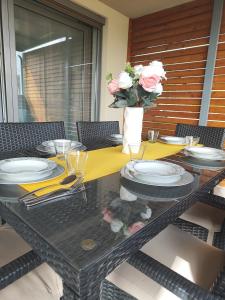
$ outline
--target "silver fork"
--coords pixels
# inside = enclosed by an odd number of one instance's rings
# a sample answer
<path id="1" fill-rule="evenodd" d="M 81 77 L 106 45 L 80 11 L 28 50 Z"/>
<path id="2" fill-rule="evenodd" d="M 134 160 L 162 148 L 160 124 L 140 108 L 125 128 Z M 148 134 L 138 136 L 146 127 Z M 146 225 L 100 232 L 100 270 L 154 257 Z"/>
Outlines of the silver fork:
<path id="1" fill-rule="evenodd" d="M 71 187 L 65 188 L 61 188 L 55 191 L 50 192 L 44 195 L 38 197 L 34 197 L 24 201 L 23 199 L 23 201 L 26 206 L 31 206 L 35 205 L 52 200 L 55 198 L 57 198 L 62 197 L 62 196 L 71 194 L 79 188 L 83 183 L 83 177 L 79 177 Z"/>

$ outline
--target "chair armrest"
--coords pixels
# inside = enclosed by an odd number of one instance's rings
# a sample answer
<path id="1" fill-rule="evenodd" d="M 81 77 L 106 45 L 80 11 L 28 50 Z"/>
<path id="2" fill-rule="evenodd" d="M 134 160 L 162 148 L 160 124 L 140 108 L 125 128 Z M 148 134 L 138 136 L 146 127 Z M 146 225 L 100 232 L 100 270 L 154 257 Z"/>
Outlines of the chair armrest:
<path id="1" fill-rule="evenodd" d="M 131 265 L 167 289 L 182 299 L 195 300 L 217 299 L 218 300 L 223 298 L 219 296 L 216 296 L 198 286 L 192 282 L 180 275 L 170 269 L 156 260 L 140 251 L 139 250 L 136 254 L 131 257 L 128 261 Z"/>
<path id="2" fill-rule="evenodd" d="M 29 252 L 23 255 L 4 266 L 0 268 L 0 290 L 4 288 L 18 279 L 34 269 L 35 268 L 39 266 L 42 262 L 40 257 L 32 251 L 29 251 Z"/>
<path id="3" fill-rule="evenodd" d="M 191 234 L 199 239 L 200 239 L 206 242 L 209 233 L 208 229 L 205 228 L 199 225 L 186 220 L 180 219 L 182 218 L 177 218 L 173 223 L 173 225 L 177 226 L 179 229 L 185 232 L 187 232 Z"/>
<path id="4" fill-rule="evenodd" d="M 217 208 L 225 210 L 225 198 L 210 193 L 206 193 L 202 192 L 204 193 L 198 193 L 198 201 L 209 205 Z"/>

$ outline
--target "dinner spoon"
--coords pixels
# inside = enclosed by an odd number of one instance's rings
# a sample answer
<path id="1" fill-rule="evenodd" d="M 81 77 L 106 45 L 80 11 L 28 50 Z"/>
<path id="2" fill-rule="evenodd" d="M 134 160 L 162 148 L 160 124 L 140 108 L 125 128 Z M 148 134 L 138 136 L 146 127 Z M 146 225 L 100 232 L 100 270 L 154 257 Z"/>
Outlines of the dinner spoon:
<path id="1" fill-rule="evenodd" d="M 69 175 L 63 179 L 58 183 L 52 184 L 48 186 L 42 187 L 27 193 L 24 195 L 18 198 L 19 201 L 24 200 L 30 195 L 31 195 L 37 192 L 45 189 L 48 188 L 56 186 L 66 185 L 71 183 L 78 177 L 74 174 L 70 174 L 72 175 Z"/>

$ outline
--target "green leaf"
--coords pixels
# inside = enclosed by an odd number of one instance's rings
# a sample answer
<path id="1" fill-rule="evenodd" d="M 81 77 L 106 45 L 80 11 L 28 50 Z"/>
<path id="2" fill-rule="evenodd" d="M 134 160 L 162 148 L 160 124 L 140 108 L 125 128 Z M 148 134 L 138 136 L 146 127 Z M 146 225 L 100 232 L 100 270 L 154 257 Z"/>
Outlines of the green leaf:
<path id="1" fill-rule="evenodd" d="M 125 91 L 120 91 L 115 93 L 115 97 L 117 98 L 117 97 L 125 99 L 127 98 L 126 91 L 124 90 Z"/>
<path id="2" fill-rule="evenodd" d="M 106 80 L 109 82 L 111 82 L 113 78 L 112 75 L 112 73 L 110 73 L 106 76 Z"/>
<path id="3" fill-rule="evenodd" d="M 128 92 L 127 95 L 128 93 L 127 98 L 128 106 L 132 106 L 131 107 L 136 105 L 138 101 L 136 91 L 134 88 L 130 88 L 127 92 Z"/>
<path id="4" fill-rule="evenodd" d="M 127 107 L 127 101 L 123 99 L 118 99 L 120 100 L 116 100 L 110 105 L 108 106 L 111 108 L 122 108 Z"/>
<path id="5" fill-rule="evenodd" d="M 128 62 L 125 67 L 125 72 L 129 73 L 130 76 L 133 77 L 135 76 L 134 71 L 134 69 L 129 62 Z"/>

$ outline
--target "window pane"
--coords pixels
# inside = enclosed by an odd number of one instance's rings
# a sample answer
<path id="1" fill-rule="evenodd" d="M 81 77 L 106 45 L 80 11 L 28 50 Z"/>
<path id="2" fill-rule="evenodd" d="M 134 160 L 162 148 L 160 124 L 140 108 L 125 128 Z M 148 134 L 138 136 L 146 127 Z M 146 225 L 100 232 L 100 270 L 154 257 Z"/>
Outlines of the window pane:
<path id="1" fill-rule="evenodd" d="M 75 22 L 73 27 L 66 25 L 53 19 L 25 9 L 15 5 L 15 24 L 16 44 L 17 66 L 19 117 L 19 121 L 25 122 L 32 121 L 47 121 L 64 120 L 68 137 L 75 138 L 74 123 L 79 120 L 90 120 L 91 110 L 91 91 L 92 69 L 92 28 L 85 25 L 79 25 L 77 29 Z"/>

